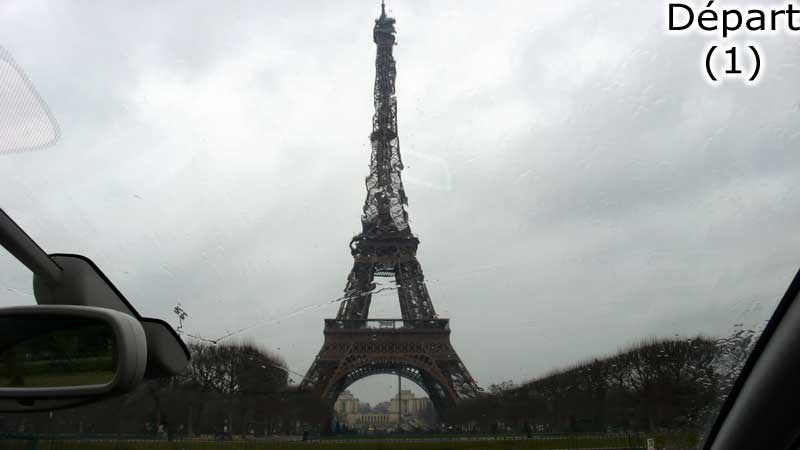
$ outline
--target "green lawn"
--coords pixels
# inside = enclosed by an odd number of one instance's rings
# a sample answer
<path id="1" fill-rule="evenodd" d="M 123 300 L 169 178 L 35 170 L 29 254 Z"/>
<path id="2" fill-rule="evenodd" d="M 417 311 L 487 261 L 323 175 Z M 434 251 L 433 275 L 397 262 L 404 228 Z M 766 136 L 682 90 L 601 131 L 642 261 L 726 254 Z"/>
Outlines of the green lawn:
<path id="1" fill-rule="evenodd" d="M 373 450 L 435 450 L 442 449 L 465 450 L 546 450 L 587 449 L 645 449 L 647 437 L 655 438 L 657 449 L 680 450 L 692 450 L 697 448 L 700 440 L 697 434 L 676 432 L 672 434 L 629 436 L 622 435 L 602 436 L 567 436 L 536 436 L 531 439 L 516 440 L 499 438 L 453 436 L 444 438 L 437 438 L 384 440 L 351 438 L 345 439 L 327 439 L 304 442 L 283 440 L 244 440 L 222 441 L 198 440 L 178 440 L 172 441 L 149 439 L 105 439 L 89 437 L 82 439 L 72 437 L 49 439 L 43 436 L 37 440 L 31 438 L 10 440 L 20 445 L 13 446 L 7 439 L 0 443 L 0 449 L 49 450 L 263 450 L 280 449 Z"/>
<path id="2" fill-rule="evenodd" d="M 74 440 L 50 441 L 40 441 L 37 450 L 226 450 L 313 449 L 317 448 L 335 450 L 355 449 L 372 450 L 430 450 L 441 449 L 474 450 L 549 450 L 582 449 L 643 448 L 641 444 L 629 446 L 627 439 L 613 438 L 565 438 L 521 440 L 459 440 L 418 442 L 400 441 L 326 441 L 304 442 L 272 441 L 228 441 L 224 442 L 202 441 L 80 441 Z"/>

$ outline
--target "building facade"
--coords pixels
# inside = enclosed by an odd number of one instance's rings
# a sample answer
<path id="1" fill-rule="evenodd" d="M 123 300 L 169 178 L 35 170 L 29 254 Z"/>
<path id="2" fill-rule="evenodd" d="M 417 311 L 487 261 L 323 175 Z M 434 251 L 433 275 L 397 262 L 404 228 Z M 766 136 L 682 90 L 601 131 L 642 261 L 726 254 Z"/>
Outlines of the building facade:
<path id="1" fill-rule="evenodd" d="M 334 405 L 334 409 L 337 416 L 341 422 L 346 422 L 346 417 L 363 412 L 370 409 L 370 405 L 367 403 L 360 402 L 359 399 L 355 398 L 351 392 L 345 390 L 338 398 Z"/>
<path id="2" fill-rule="evenodd" d="M 395 395 L 390 401 L 380 403 L 373 408 L 367 403 L 361 402 L 348 391 L 344 391 L 336 401 L 334 407 L 338 421 L 348 427 L 364 432 L 376 432 L 397 430 L 399 422 L 402 429 L 409 430 L 424 428 L 429 425 L 426 420 L 427 414 L 434 406 L 429 398 L 418 398 L 409 390 L 402 390 L 399 395 Z"/>
<path id="3" fill-rule="evenodd" d="M 396 415 L 400 410 L 403 415 L 415 416 L 419 416 L 427 409 L 433 406 L 429 398 L 418 398 L 409 390 L 402 390 L 399 395 L 397 395 L 390 400 L 388 411 Z"/>

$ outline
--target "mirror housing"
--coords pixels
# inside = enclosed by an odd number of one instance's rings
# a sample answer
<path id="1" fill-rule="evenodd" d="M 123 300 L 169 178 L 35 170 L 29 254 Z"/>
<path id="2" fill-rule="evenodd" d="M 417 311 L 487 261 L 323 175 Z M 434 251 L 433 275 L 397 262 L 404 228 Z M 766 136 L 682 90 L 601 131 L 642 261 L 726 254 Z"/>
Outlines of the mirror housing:
<path id="1" fill-rule="evenodd" d="M 109 396 L 128 392 L 135 388 L 143 379 L 148 362 L 148 340 L 143 327 L 136 318 L 130 315 L 105 308 L 68 305 L 41 305 L 0 308 L 0 320 L 14 320 L 17 329 L 34 330 L 44 322 L 58 325 L 60 323 L 67 325 L 80 319 L 107 326 L 113 333 L 114 346 L 110 349 L 112 360 L 116 362 L 111 380 L 104 384 L 60 385 L 56 383 L 42 387 L 11 387 L 7 385 L 0 385 L 0 412 L 20 412 L 50 410 L 77 405 L 103 399 Z M 14 329 L 0 329 L 0 340 L 7 342 L 14 341 Z M 44 348 L 43 351 L 58 352 L 56 348 Z"/>
<path id="2" fill-rule="evenodd" d="M 145 333 L 148 349 L 146 370 L 144 375 L 145 379 L 151 379 L 174 376 L 182 373 L 189 361 L 190 355 L 178 334 L 167 322 L 152 318 L 141 318 L 140 321 Z"/>

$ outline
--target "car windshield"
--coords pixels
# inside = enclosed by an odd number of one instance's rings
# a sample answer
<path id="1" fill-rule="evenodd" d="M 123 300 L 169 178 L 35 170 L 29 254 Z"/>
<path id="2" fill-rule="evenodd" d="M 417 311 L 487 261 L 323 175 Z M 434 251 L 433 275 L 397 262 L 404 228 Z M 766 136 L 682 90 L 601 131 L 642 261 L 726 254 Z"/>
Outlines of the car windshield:
<path id="1" fill-rule="evenodd" d="M 478 443 L 504 438 L 525 440 L 526 448 L 692 448 L 702 441 L 755 342 L 800 264 L 797 130 L 800 102 L 796 42 L 786 33 L 758 34 L 753 45 L 667 23 L 686 19 L 686 7 L 670 10 L 666 2 L 375 2 L 334 2 L 6 2 L 0 5 L 0 154 L 0 205 L 46 252 L 85 254 L 143 315 L 170 321 L 192 352 L 192 361 L 181 376 L 147 381 L 131 393 L 86 406 L 37 414 L 0 414 L 0 434 L 58 443 L 104 438 L 108 443 L 147 439 L 154 449 L 168 440 L 254 442 L 266 447 L 288 440 L 342 440 L 451 439 Z M 30 272 L 6 252 L 0 252 L 0 307 L 36 303 Z"/>

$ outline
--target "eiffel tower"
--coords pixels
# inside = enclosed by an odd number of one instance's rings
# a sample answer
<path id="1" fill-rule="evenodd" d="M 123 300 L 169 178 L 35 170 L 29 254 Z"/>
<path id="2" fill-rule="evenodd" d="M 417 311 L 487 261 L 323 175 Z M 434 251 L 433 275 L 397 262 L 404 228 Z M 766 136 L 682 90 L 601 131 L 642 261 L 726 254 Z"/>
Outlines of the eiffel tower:
<path id="1" fill-rule="evenodd" d="M 333 403 L 346 388 L 360 379 L 377 374 L 392 374 L 404 377 L 416 383 L 426 392 L 440 414 L 460 399 L 475 397 L 480 390 L 450 343 L 449 319 L 438 318 L 426 287 L 421 266 L 416 257 L 419 241 L 411 232 L 405 207 L 407 200 L 401 177 L 403 166 L 399 146 L 395 89 L 396 67 L 392 52 L 395 41 L 395 19 L 388 17 L 382 1 L 380 17 L 374 23 L 373 38 L 377 48 L 374 100 L 375 111 L 372 122 L 370 175 L 366 178 L 367 197 L 363 209 L 362 232 L 351 240 L 350 248 L 354 261 L 336 319 L 325 319 L 324 344 L 301 385 L 301 389 L 314 390 L 327 400 Z M 368 319 L 371 297 L 376 288 L 375 277 L 394 277 L 402 318 L 396 319 Z"/>

